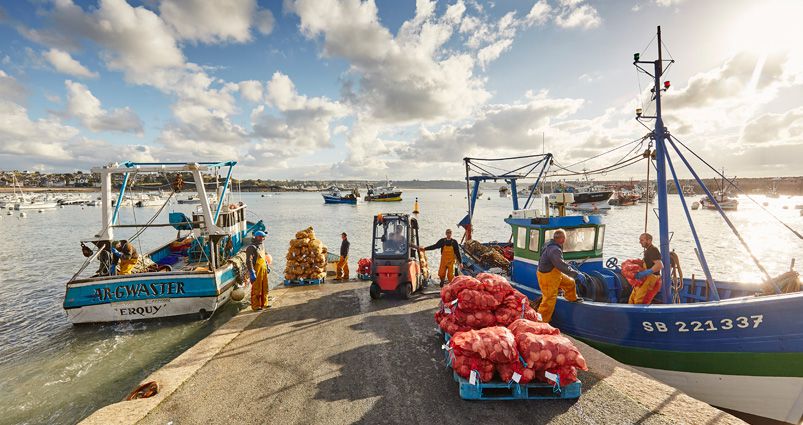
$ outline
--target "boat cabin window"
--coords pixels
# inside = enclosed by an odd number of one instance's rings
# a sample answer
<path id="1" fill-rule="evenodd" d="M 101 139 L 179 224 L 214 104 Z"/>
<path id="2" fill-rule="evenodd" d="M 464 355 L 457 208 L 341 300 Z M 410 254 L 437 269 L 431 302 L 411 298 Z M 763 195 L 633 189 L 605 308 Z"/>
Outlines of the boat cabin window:
<path id="1" fill-rule="evenodd" d="M 390 219 L 392 220 L 385 220 L 376 224 L 375 235 L 374 248 L 376 255 L 388 255 L 386 256 L 406 254 L 408 246 L 408 237 L 407 226 L 399 220 Z"/>
<path id="2" fill-rule="evenodd" d="M 585 227 L 583 228 L 565 229 L 566 233 L 566 241 L 563 246 L 563 253 L 586 251 L 592 251 L 595 247 L 595 241 L 596 227 Z M 552 229 L 545 232 L 545 238 L 548 240 L 552 238 L 556 229 Z"/>
<path id="3" fill-rule="evenodd" d="M 602 250 L 603 248 L 605 230 L 605 226 L 604 225 L 599 227 L 597 239 L 596 248 L 598 250 Z"/>
<path id="4" fill-rule="evenodd" d="M 533 228 L 530 232 L 529 245 L 529 250 L 533 252 L 538 252 L 540 247 L 540 232 L 534 229 Z"/>
<path id="5" fill-rule="evenodd" d="M 525 249 L 527 245 L 527 228 L 525 227 L 518 227 L 517 230 L 516 247 L 520 249 Z"/>

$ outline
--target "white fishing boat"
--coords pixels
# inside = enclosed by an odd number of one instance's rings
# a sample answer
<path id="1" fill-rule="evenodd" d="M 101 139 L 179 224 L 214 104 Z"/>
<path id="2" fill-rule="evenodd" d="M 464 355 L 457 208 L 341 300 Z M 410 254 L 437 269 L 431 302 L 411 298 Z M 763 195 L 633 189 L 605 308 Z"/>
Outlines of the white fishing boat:
<path id="1" fill-rule="evenodd" d="M 229 301 L 232 290 L 237 286 L 245 283 L 244 251 L 254 231 L 266 229 L 262 221 L 251 223 L 246 222 L 246 204 L 234 203 L 226 195 L 235 161 L 224 162 L 180 163 L 136 163 L 112 164 L 91 170 L 100 175 L 102 190 L 102 219 L 99 231 L 94 237 L 81 242 L 96 248 L 82 247 L 87 258 L 76 274 L 67 282 L 63 307 L 70 321 L 74 324 L 125 321 L 189 315 L 206 318 Z M 200 204 L 190 217 L 180 212 L 170 212 L 169 223 L 154 223 L 168 201 L 144 224 L 119 224 L 120 201 L 112 207 L 112 174 L 124 174 L 124 180 L 116 199 L 124 198 L 130 174 L 169 173 L 174 175 L 191 174 L 194 181 Z M 115 230 L 122 228 L 135 228 L 139 231 L 126 240 L 131 244 L 142 231 L 155 227 L 174 227 L 178 232 L 177 236 L 137 259 L 130 274 L 119 274 L 108 248 L 115 240 Z M 203 182 L 203 174 L 215 172 L 222 168 L 228 168 L 228 174 L 221 188 L 220 202 L 210 203 Z M 169 199 L 183 187 L 183 180 L 177 177 Z M 95 274 L 86 269 L 99 263 L 100 267 Z"/>

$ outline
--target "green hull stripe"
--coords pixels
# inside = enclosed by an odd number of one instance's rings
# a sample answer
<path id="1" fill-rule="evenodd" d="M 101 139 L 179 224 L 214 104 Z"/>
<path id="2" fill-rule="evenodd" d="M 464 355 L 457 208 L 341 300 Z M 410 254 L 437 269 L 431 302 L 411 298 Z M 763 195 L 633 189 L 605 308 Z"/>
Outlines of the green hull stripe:
<path id="1" fill-rule="evenodd" d="M 630 365 L 665 370 L 686 372 L 749 376 L 803 377 L 803 353 L 765 353 L 743 352 L 683 352 L 637 348 L 598 342 L 582 338 L 577 338 L 622 363 Z"/>

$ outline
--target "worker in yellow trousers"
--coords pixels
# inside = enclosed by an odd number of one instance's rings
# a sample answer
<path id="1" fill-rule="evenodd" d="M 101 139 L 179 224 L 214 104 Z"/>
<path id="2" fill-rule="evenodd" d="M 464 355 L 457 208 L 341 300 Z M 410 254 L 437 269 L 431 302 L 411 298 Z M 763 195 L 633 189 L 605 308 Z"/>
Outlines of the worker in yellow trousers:
<path id="1" fill-rule="evenodd" d="M 438 275 L 440 280 L 440 287 L 454 279 L 454 272 L 455 264 L 462 266 L 462 259 L 458 242 L 452 238 L 452 233 L 451 229 L 447 229 L 445 233 L 445 238 L 441 238 L 438 242 L 430 246 L 423 248 L 425 250 L 441 249 L 441 257 Z"/>
<path id="2" fill-rule="evenodd" d="M 348 256 L 350 247 L 350 243 L 347 238 L 347 234 L 345 232 L 341 234 L 342 241 L 340 249 L 340 255 L 339 260 L 336 267 L 336 280 L 348 280 L 349 278 Z"/>
<path id="3" fill-rule="evenodd" d="M 581 301 L 576 295 L 576 281 L 585 284 L 585 276 L 574 269 L 564 261 L 562 248 L 567 236 L 563 229 L 557 229 L 554 233 L 552 239 L 542 248 L 537 271 L 537 280 L 542 293 L 542 297 L 538 311 L 541 315 L 543 322 L 549 322 L 554 312 L 559 289 L 564 290 L 564 297 L 569 301 L 576 302 Z"/>
<path id="4" fill-rule="evenodd" d="M 660 250 L 652 244 L 653 238 L 651 234 L 647 233 L 642 233 L 639 238 L 639 243 L 644 249 L 643 260 L 645 269 L 635 275 L 636 279 L 644 281 L 639 287 L 634 287 L 628 302 L 630 304 L 650 304 L 656 292 L 656 284 L 660 289 L 660 273 L 663 267 Z"/>
<path id="5" fill-rule="evenodd" d="M 139 255 L 133 245 L 128 240 L 123 240 L 116 243 L 111 249 L 113 257 L 113 269 L 117 266 L 116 274 L 121 275 L 131 274 L 135 266 L 139 260 Z"/>
<path id="6" fill-rule="evenodd" d="M 247 247 L 246 252 L 246 264 L 248 268 L 251 282 L 251 308 L 255 311 L 259 311 L 268 306 L 268 295 L 269 291 L 268 280 L 268 276 L 270 269 L 264 247 L 263 242 L 267 234 L 262 231 L 254 231 L 252 244 Z"/>

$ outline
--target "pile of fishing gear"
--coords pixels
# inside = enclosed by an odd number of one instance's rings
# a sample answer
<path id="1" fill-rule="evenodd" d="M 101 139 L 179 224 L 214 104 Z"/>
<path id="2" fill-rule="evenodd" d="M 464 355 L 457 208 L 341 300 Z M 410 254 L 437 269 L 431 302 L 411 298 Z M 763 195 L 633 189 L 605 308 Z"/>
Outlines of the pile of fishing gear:
<path id="1" fill-rule="evenodd" d="M 492 268 L 499 268 L 505 271 L 509 270 L 511 261 L 506 257 L 503 249 L 496 247 L 489 247 L 473 239 L 465 242 L 464 247 L 465 251 L 478 260 L 481 266 L 487 269 Z"/>

